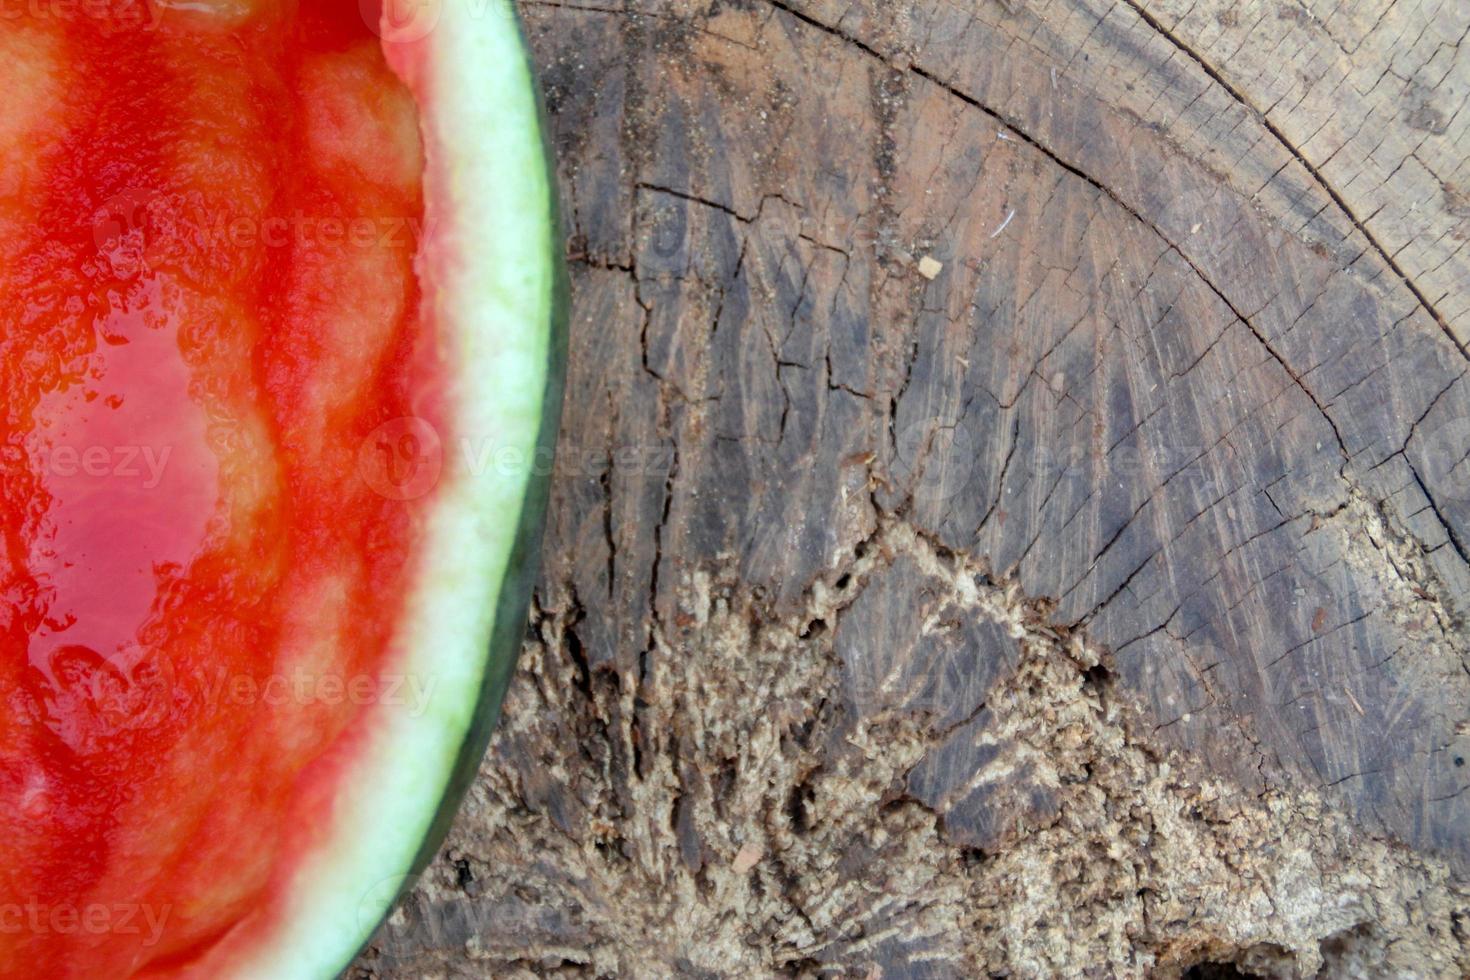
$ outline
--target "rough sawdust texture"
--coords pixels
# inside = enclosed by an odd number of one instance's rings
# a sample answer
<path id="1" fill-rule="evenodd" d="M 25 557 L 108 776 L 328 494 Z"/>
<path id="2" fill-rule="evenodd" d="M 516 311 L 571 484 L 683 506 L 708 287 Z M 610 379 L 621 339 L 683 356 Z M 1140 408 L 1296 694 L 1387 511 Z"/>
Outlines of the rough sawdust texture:
<path id="1" fill-rule="evenodd" d="M 1056 634 L 1015 588 L 991 582 L 983 569 L 937 550 L 903 523 L 886 523 L 847 572 L 816 588 L 802 621 L 758 625 L 726 598 L 732 583 L 696 579 L 680 590 L 703 641 L 660 661 L 642 687 L 642 705 L 613 676 L 586 676 L 574 658 L 576 623 L 551 610 L 540 618 L 508 707 L 499 755 L 533 742 L 543 750 L 540 771 L 515 773 L 492 758 L 441 861 L 385 931 L 358 976 L 1148 976 L 1175 977 L 1200 964 L 1230 964 L 1257 976 L 1461 976 L 1470 968 L 1465 943 L 1466 894 L 1437 862 L 1362 836 L 1311 792 L 1246 794 L 1152 744 L 1084 636 Z M 835 627 L 871 579 L 901 558 L 949 584 L 950 600 L 1019 640 L 1020 663 L 989 692 L 977 737 L 996 746 L 993 763 L 974 777 L 1020 787 L 1000 802 L 1000 845 L 991 852 L 955 843 L 942 818 L 905 790 L 913 772 L 963 725 L 936 732 L 923 712 L 880 708 L 870 716 L 841 703 L 843 665 L 834 652 Z"/>

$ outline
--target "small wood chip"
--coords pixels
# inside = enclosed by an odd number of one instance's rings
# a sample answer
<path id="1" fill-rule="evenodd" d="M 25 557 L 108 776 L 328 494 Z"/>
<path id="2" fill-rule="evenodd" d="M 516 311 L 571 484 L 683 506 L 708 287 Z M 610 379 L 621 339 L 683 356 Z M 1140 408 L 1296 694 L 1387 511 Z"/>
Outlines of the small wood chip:
<path id="1" fill-rule="evenodd" d="M 944 267 L 942 263 L 929 256 L 925 256 L 918 262 L 918 271 L 925 278 L 932 281 L 940 274 Z"/>
<path id="2" fill-rule="evenodd" d="M 1316 607 L 1311 624 L 1312 631 L 1318 634 L 1322 633 L 1325 628 L 1328 616 L 1328 610 L 1324 607 Z"/>
<path id="3" fill-rule="evenodd" d="M 748 842 L 739 850 L 732 863 L 732 869 L 738 874 L 747 874 L 761 861 L 765 854 L 764 846 L 756 842 Z"/>

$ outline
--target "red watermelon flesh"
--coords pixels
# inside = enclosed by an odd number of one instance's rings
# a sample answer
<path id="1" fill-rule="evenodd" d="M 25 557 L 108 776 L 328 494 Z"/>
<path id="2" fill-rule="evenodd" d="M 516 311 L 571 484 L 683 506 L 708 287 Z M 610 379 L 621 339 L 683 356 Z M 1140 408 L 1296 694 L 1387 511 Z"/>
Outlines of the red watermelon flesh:
<path id="1" fill-rule="evenodd" d="M 340 783 L 364 770 L 365 735 L 381 712 L 430 711 L 436 677 L 404 670 L 399 624 L 422 569 L 427 528 L 458 433 L 449 373 L 455 370 L 455 334 L 435 314 L 433 262 L 457 260 L 436 238 L 425 199 L 425 153 L 415 95 L 387 63 L 376 22 L 352 2 L 291 3 L 281 0 L 146 7 L 134 0 L 34 6 L 0 26 L 0 75 L 10 96 L 0 110 L 0 318 L 0 395 L 4 405 L 0 543 L 0 978 L 210 975 L 277 927 L 302 858 L 332 836 Z"/>

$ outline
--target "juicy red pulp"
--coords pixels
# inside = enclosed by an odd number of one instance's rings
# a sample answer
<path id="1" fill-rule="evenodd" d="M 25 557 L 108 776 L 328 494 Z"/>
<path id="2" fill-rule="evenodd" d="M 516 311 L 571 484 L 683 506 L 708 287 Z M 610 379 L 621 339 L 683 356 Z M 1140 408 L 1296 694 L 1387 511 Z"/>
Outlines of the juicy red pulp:
<path id="1" fill-rule="evenodd" d="M 424 412 L 425 347 L 412 264 L 423 211 L 411 101 L 390 74 L 356 3 L 260 2 L 238 19 L 118 2 L 42 7 L 0 24 L 0 82 L 27 105 L 0 110 L 0 406 L 0 696 L 0 977 L 108 977 L 183 969 L 209 942 L 252 925 L 265 911 L 352 730 L 379 690 L 415 535 L 411 511 L 362 472 L 381 424 Z"/>

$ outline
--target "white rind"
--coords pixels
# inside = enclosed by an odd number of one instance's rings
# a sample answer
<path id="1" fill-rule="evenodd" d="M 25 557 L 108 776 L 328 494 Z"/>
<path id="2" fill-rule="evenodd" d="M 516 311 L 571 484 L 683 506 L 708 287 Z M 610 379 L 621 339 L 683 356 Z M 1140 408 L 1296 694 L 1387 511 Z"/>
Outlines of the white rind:
<path id="1" fill-rule="evenodd" d="M 227 976 L 264 980 L 327 979 L 345 968 L 392 905 L 436 819 L 484 690 L 497 603 L 515 543 L 536 456 L 549 371 L 556 289 L 553 191 L 545 162 L 538 95 L 510 0 L 438 0 L 436 22 L 414 44 L 409 80 L 418 97 L 428 163 L 425 190 L 429 244 L 440 260 L 423 280 L 425 302 L 450 347 L 448 375 L 458 387 L 448 401 L 454 439 L 444 446 L 444 474 L 428 514 L 421 575 L 406 606 L 410 613 L 396 642 L 394 666 L 432 693 L 428 709 L 416 716 L 409 705 L 374 705 L 374 719 L 353 768 L 342 778 L 328 826 L 294 873 L 273 926 L 224 971 Z"/>

